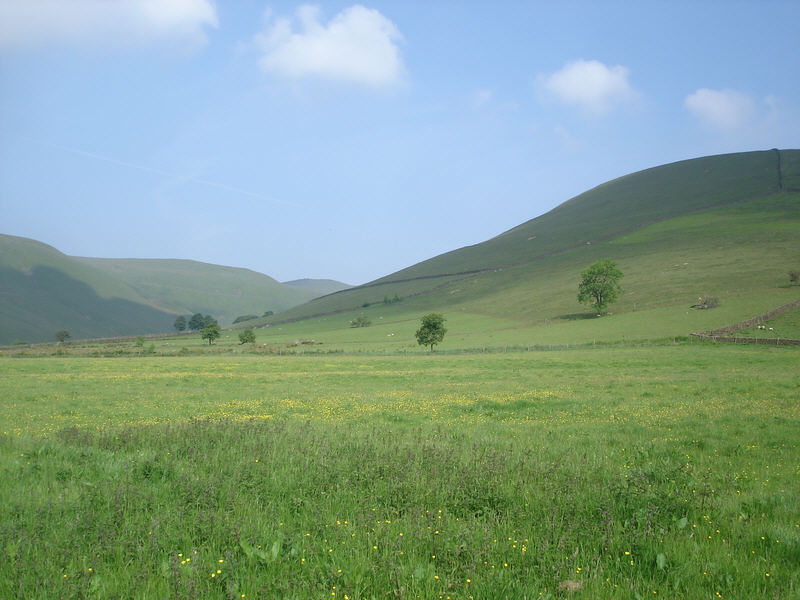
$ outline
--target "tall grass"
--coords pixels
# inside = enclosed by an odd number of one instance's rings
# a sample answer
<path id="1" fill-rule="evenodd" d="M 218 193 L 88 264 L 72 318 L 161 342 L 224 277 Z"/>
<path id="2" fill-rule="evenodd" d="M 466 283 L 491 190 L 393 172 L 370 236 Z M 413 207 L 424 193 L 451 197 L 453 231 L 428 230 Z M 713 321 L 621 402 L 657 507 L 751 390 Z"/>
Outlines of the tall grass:
<path id="1" fill-rule="evenodd" d="M 380 358 L 376 357 L 101 359 L 0 360 L 0 411 L 6 424 L 0 434 L 0 596 L 27 598 L 553 598 L 576 592 L 598 598 L 664 597 L 792 598 L 800 585 L 800 497 L 796 349 L 685 346 L 553 353 Z"/>

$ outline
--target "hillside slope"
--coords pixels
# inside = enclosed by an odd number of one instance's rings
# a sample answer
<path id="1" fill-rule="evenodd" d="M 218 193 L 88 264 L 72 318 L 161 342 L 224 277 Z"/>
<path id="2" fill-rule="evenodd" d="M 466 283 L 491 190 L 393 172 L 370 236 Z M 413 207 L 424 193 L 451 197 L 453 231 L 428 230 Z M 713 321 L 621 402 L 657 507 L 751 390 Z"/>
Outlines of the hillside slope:
<path id="1" fill-rule="evenodd" d="M 65 329 L 75 338 L 134 334 L 165 331 L 170 328 L 175 315 L 151 305 L 147 300 L 126 284 L 92 267 L 63 254 L 51 246 L 30 239 L 0 234 L 0 345 L 19 341 L 30 342 L 52 340 L 54 331 Z"/>
<path id="2" fill-rule="evenodd" d="M 31 239 L 0 234 L 0 345 L 18 342 L 36 342 L 52 340 L 55 330 L 68 330 L 74 339 L 170 332 L 177 314 L 189 315 L 198 312 L 214 316 L 223 325 L 230 324 L 238 315 L 261 314 L 269 310 L 276 312 L 306 302 L 320 294 L 314 291 L 282 284 L 265 275 L 245 269 L 226 267 L 186 260 L 78 258 L 65 255 L 53 247 Z"/>
<path id="3" fill-rule="evenodd" d="M 788 269 L 797 267 L 800 245 L 800 150 L 771 150 L 699 158 L 648 169 L 610 181 L 568 201 L 549 212 L 482 243 L 443 254 L 370 283 L 318 299 L 273 318 L 273 322 L 363 309 L 365 304 L 377 305 L 396 294 L 401 300 L 392 311 L 458 310 L 532 323 L 573 318 L 588 311 L 575 301 L 579 272 L 594 260 L 609 257 L 617 260 L 625 273 L 623 298 L 612 308 L 615 312 L 682 304 L 701 294 L 714 294 L 727 297 L 792 292 L 782 287 Z"/>
<path id="4" fill-rule="evenodd" d="M 322 296 L 354 287 L 336 280 L 326 279 L 312 279 L 307 278 L 283 282 L 286 285 L 312 291 L 318 296 Z"/>
<path id="5" fill-rule="evenodd" d="M 231 323 L 238 315 L 253 314 L 262 314 L 267 311 L 278 312 L 305 302 L 317 296 L 316 292 L 283 284 L 266 275 L 246 269 L 222 266 L 187 260 L 161 259 L 129 259 L 77 258 L 77 260 L 123 282 L 151 303 L 171 312 L 188 315 L 198 312 L 214 316 L 223 326 Z"/>

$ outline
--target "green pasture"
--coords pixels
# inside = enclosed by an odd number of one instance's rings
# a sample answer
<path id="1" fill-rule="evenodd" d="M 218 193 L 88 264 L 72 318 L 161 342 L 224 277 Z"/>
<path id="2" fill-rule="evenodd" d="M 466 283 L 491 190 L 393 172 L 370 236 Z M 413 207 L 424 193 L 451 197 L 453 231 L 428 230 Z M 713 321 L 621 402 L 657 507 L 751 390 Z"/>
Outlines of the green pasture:
<path id="1" fill-rule="evenodd" d="M 607 257 L 617 261 L 625 276 L 621 283 L 626 293 L 610 310 L 627 312 L 695 301 L 700 295 L 712 295 L 724 299 L 783 290 L 788 284 L 787 270 L 798 268 L 797 240 L 800 233 L 800 191 L 787 185 L 782 192 L 777 189 L 776 153 L 772 151 L 713 157 L 677 163 L 643 171 L 609 182 L 570 200 L 550 212 L 484 242 L 449 252 L 376 281 L 379 285 L 359 287 L 314 300 L 268 319 L 272 322 L 339 310 L 356 311 L 397 295 L 404 310 L 463 311 L 501 317 L 513 315 L 532 321 L 557 319 L 583 311 L 575 299 L 580 272 L 593 262 Z M 785 151 L 783 177 L 793 177 L 798 151 Z"/>
<path id="2" fill-rule="evenodd" d="M 765 329 L 759 330 L 756 326 L 738 331 L 732 334 L 738 337 L 751 337 L 771 339 L 777 338 L 800 339 L 800 309 L 794 309 L 767 321 L 763 323 Z"/>
<path id="3" fill-rule="evenodd" d="M 436 348 L 437 353 L 526 351 L 556 349 L 580 346 L 614 346 L 686 341 L 690 333 L 710 330 L 761 314 L 797 299 L 800 289 L 796 286 L 785 286 L 768 291 L 724 298 L 718 307 L 707 310 L 691 309 L 692 298 L 678 304 L 626 312 L 616 312 L 599 318 L 579 307 L 577 312 L 552 319 L 527 319 L 510 315 L 504 317 L 457 310 L 445 312 L 447 332 L 443 343 Z M 170 356 L 236 354 L 278 355 L 307 354 L 348 354 L 421 355 L 430 352 L 417 344 L 415 337 L 423 311 L 412 311 L 401 303 L 389 304 L 380 303 L 357 311 L 255 328 L 256 344 L 239 344 L 239 330 L 223 330 L 222 337 L 210 345 L 201 338 L 199 332 L 106 341 L 76 341 L 65 344 L 23 345 L 0 348 L 0 355 L 17 357 L 49 355 L 66 356 Z M 796 310 L 780 318 L 769 335 L 800 338 L 797 321 L 800 311 Z M 350 321 L 361 314 L 371 321 L 370 327 L 350 327 Z"/>
<path id="4" fill-rule="evenodd" d="M 0 598 L 521 598 L 794 598 L 800 587 L 800 426 L 798 349 L 696 343 L 553 351 L 456 354 L 207 355 L 9 358 L 0 359 Z"/>

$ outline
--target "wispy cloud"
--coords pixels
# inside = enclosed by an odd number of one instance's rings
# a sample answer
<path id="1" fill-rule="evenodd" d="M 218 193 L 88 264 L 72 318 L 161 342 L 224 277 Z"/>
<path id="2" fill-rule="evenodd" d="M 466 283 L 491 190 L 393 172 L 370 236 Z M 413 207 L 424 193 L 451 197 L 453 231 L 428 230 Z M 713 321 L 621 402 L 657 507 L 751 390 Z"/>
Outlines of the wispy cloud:
<path id="1" fill-rule="evenodd" d="M 58 44 L 103 45 L 126 45 L 164 39 L 178 39 L 194 45 L 206 42 L 205 28 L 218 26 L 216 10 L 211 0 L 3 0 L 0 4 L 0 47 L 21 47 Z"/>
<path id="2" fill-rule="evenodd" d="M 471 98 L 471 103 L 475 108 L 479 108 L 489 103 L 493 96 L 493 91 L 488 89 L 478 89 L 472 93 Z"/>
<path id="3" fill-rule="evenodd" d="M 721 131 L 731 131 L 741 128 L 752 120 L 756 113 L 756 103 L 748 94 L 729 89 L 717 90 L 702 88 L 687 96 L 683 105 L 701 122 Z"/>
<path id="4" fill-rule="evenodd" d="M 561 69 L 551 74 L 538 78 L 542 87 L 561 102 L 576 106 L 589 113 L 597 115 L 606 114 L 618 105 L 631 101 L 639 95 L 630 84 L 628 80 L 629 72 L 627 68 L 619 65 L 610 67 L 596 60 L 586 60 L 580 59 L 568 63 Z"/>
<path id="5" fill-rule="evenodd" d="M 262 53 L 260 65 L 264 71 L 292 78 L 318 77 L 324 79 L 358 83 L 374 87 L 395 86 L 404 80 L 405 71 L 398 44 L 403 38 L 396 26 L 377 10 L 355 5 L 345 9 L 326 23 L 322 22 L 319 7 L 305 5 L 298 8 L 293 19 L 279 18 L 269 21 L 266 31 L 256 37 L 256 42 Z"/>
<path id="6" fill-rule="evenodd" d="M 301 204 L 279 199 L 238 187 L 191 175 L 181 175 L 160 169 L 122 160 L 109 156 L 92 152 L 77 148 L 25 137 L 21 137 L 24 141 L 100 161 L 118 166 L 153 174 L 168 178 L 173 183 L 190 183 L 217 189 L 222 191 L 265 201 L 271 203 L 303 208 Z"/>

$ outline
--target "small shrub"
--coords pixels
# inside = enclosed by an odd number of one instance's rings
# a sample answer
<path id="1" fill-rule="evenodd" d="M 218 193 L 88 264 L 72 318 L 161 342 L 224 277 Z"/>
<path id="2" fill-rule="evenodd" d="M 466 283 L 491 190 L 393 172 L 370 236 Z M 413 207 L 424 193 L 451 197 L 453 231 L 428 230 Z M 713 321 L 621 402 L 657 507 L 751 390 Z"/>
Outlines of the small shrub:
<path id="1" fill-rule="evenodd" d="M 350 321 L 350 327 L 367 327 L 372 324 L 370 319 L 364 315 L 360 315 L 359 317 Z"/>
<path id="2" fill-rule="evenodd" d="M 789 275 L 790 283 L 795 284 L 796 284 L 800 283 L 800 271 L 794 270 L 788 272 Z"/>
<path id="3" fill-rule="evenodd" d="M 240 344 L 251 343 L 256 343 L 256 338 L 253 329 L 246 329 L 239 333 L 239 338 Z"/>
<path id="4" fill-rule="evenodd" d="M 136 340 L 135 345 L 140 348 L 144 346 L 144 341 L 145 341 L 144 337 L 140 335 L 141 336 L 137 336 Z"/>
<path id="5" fill-rule="evenodd" d="M 245 315 L 237 316 L 233 322 L 233 324 L 237 324 L 241 322 L 256 319 L 259 317 L 257 315 L 247 314 L 249 315 Z"/>

